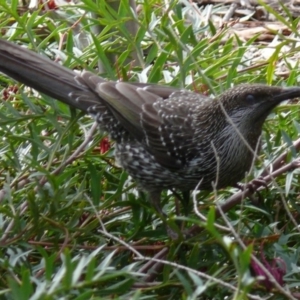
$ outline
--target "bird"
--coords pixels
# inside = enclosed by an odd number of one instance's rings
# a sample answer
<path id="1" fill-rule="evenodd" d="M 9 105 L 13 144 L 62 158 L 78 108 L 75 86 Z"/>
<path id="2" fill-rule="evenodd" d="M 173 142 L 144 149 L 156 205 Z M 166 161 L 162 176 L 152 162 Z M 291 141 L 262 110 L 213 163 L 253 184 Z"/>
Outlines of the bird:
<path id="1" fill-rule="evenodd" d="M 106 80 L 89 71 L 75 72 L 39 54 L 4 39 L 0 39 L 0 72 L 40 92 L 91 115 L 99 125 L 100 130 L 107 133 L 115 143 L 115 157 L 118 164 L 128 172 L 142 190 L 148 192 L 150 202 L 160 215 L 164 215 L 161 205 L 161 191 L 166 190 L 178 190 L 184 193 L 196 189 L 209 191 L 235 185 L 245 178 L 260 148 L 260 138 L 264 122 L 272 110 L 283 101 L 300 96 L 300 87 L 283 87 L 258 84 L 243 84 L 230 88 L 214 98 L 189 90 L 149 83 L 138 83 Z"/>

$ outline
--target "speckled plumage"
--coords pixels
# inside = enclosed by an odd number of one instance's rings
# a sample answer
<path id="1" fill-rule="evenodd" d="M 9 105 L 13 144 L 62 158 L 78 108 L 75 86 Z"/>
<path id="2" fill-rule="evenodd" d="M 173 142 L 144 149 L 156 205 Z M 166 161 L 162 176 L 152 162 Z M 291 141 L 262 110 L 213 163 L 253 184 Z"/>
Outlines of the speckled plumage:
<path id="1" fill-rule="evenodd" d="M 136 83 L 110 82 L 89 72 L 78 74 L 59 65 L 35 53 L 0 39 L 0 71 L 19 81 L 59 100 L 88 113 L 96 119 L 101 129 L 107 132 L 116 143 L 116 160 L 137 182 L 142 188 L 149 192 L 154 205 L 160 213 L 159 197 L 161 190 L 173 188 L 185 191 L 194 189 L 201 180 L 200 189 L 209 190 L 233 185 L 242 180 L 252 164 L 264 121 L 271 110 L 282 101 L 300 96 L 300 88 L 286 89 L 261 85 L 241 85 L 231 89 L 214 99 L 189 91 L 157 85 Z"/>

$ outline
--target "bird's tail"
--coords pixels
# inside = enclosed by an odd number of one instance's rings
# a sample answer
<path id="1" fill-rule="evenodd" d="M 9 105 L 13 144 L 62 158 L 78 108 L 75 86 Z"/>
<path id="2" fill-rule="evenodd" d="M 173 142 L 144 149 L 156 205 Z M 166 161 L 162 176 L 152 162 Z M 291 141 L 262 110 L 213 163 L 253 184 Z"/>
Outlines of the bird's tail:
<path id="1" fill-rule="evenodd" d="M 87 111 L 88 107 L 87 103 L 80 101 L 76 101 L 70 94 L 84 94 L 86 98 L 93 102 L 99 100 L 99 98 L 91 88 L 75 79 L 77 74 L 73 71 L 66 68 L 32 51 L 28 50 L 10 42 L 0 39 L 0 71 L 20 82 L 52 97 L 80 110 Z"/>

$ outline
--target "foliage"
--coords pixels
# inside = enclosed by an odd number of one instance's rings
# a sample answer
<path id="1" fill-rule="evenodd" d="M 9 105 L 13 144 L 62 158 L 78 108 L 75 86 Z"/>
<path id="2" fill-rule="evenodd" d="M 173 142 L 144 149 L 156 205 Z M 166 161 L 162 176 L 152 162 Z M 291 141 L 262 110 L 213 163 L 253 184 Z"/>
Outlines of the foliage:
<path id="1" fill-rule="evenodd" d="M 272 265 L 272 259 L 280 257 L 286 267 L 285 286 L 271 285 L 276 299 L 293 298 L 299 288 L 299 197 L 300 185 L 298 164 L 271 178 L 269 187 L 241 201 L 221 218 L 215 213 L 214 204 L 225 203 L 238 189 L 230 188 L 210 194 L 204 193 L 193 194 L 188 216 L 178 216 L 178 198 L 167 191 L 162 198 L 172 226 L 178 220 L 187 229 L 195 225 L 201 226 L 195 236 L 175 241 L 169 240 L 162 221 L 147 201 L 147 196 L 137 190 L 134 183 L 114 162 L 113 147 L 105 153 L 100 146 L 106 134 L 91 129 L 94 120 L 46 96 L 42 96 L 1 74 L 2 101 L 0 108 L 0 179 L 0 245 L 0 293 L 7 299 L 104 299 L 108 298 L 133 299 L 226 299 L 261 299 L 272 294 L 251 272 L 250 265 Z M 105 1 L 84 0 L 75 5 L 67 5 L 54 9 L 22 9 L 16 0 L 6 1 L 0 0 L 0 24 L 2 37 L 46 55 L 71 69 L 100 71 L 102 77 L 115 80 L 153 82 L 186 88 L 215 96 L 232 85 L 257 82 L 276 85 L 297 85 L 299 80 L 298 66 L 290 63 L 298 49 L 296 44 L 298 20 L 283 17 L 269 8 L 278 20 L 288 24 L 291 36 L 280 35 L 281 40 L 268 60 L 254 64 L 246 55 L 250 48 L 263 49 L 256 36 L 245 41 L 230 32 L 230 23 L 221 27 L 203 18 L 204 8 L 182 0 L 183 5 L 173 1 L 166 7 L 165 2 L 149 0 L 139 3 L 135 13 L 124 0 L 115 9 Z M 261 155 L 246 180 L 268 174 L 264 170 L 284 152 L 288 152 L 283 167 L 297 159 L 299 147 L 292 145 L 299 135 L 299 103 L 285 103 L 277 108 L 265 124 Z M 288 70 L 283 78 L 275 68 L 282 61 Z M 135 30 L 127 26 L 133 19 L 139 25 Z M 163 262 L 149 265 L 149 259 L 154 257 Z M 283 45 L 291 45 L 290 51 L 282 53 Z M 221 6 L 214 6 L 216 12 Z"/>

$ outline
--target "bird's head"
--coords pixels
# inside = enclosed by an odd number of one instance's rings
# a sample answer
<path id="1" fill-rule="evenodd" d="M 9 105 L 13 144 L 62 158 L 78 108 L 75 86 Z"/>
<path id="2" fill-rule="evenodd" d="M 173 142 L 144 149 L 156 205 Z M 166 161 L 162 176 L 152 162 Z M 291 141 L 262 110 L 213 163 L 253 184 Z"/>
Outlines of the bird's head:
<path id="1" fill-rule="evenodd" d="M 292 87 L 286 88 L 262 85 L 239 85 L 223 93 L 218 99 L 221 108 L 228 118 L 230 118 L 238 128 L 245 128 L 253 126 L 260 129 L 266 118 L 273 108 L 283 101 L 295 98 L 300 96 L 300 87 Z"/>

